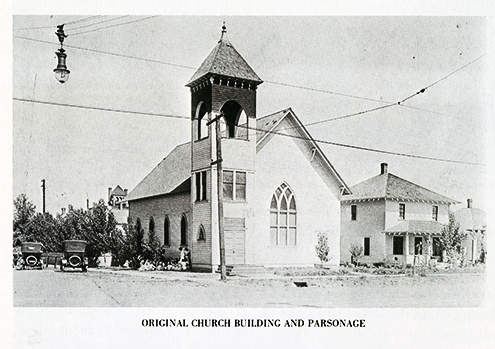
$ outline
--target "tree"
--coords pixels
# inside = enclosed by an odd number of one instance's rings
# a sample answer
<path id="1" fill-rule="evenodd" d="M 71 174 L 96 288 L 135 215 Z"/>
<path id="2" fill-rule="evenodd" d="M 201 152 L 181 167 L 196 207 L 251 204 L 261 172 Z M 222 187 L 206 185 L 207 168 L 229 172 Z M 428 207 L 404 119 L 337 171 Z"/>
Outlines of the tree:
<path id="1" fill-rule="evenodd" d="M 351 263 L 355 265 L 357 264 L 357 259 L 362 255 L 363 251 L 363 247 L 360 245 L 353 243 L 350 248 L 349 251 L 351 255 Z"/>
<path id="2" fill-rule="evenodd" d="M 13 201 L 14 209 L 14 215 L 13 224 L 14 240 L 17 238 L 21 238 L 25 234 L 27 225 L 30 221 L 35 215 L 35 211 L 36 207 L 32 202 L 30 202 L 25 194 L 21 194 Z"/>
<path id="3" fill-rule="evenodd" d="M 329 257 L 329 251 L 330 249 L 328 243 L 328 238 L 326 233 L 320 232 L 317 236 L 317 244 L 315 247 L 317 256 L 320 260 L 322 266 L 324 262 L 328 262 L 330 258 Z"/>
<path id="4" fill-rule="evenodd" d="M 453 212 L 449 212 L 449 223 L 442 228 L 441 234 L 439 238 L 441 246 L 446 252 L 448 260 L 453 266 L 457 266 L 457 262 L 461 255 L 461 245 L 465 238 L 466 238 L 466 234 L 460 232 L 460 228 L 459 223 L 455 219 Z"/>

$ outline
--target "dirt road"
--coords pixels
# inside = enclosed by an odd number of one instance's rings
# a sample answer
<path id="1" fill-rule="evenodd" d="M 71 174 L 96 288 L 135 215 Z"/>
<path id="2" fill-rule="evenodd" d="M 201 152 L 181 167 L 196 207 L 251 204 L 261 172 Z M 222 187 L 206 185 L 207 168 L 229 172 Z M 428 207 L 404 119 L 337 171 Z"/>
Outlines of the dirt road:
<path id="1" fill-rule="evenodd" d="M 51 268 L 40 271 L 36 270 L 14 271 L 14 306 L 25 307 L 269 307 L 376 308 L 433 307 L 478 307 L 482 305 L 485 286 L 485 276 L 473 274 L 458 275 L 437 275 L 419 278 L 399 276 L 363 276 L 296 278 L 259 278 L 231 277 L 225 282 L 220 282 L 218 274 L 208 274 L 161 272 L 115 271 L 91 269 L 87 273 L 75 272 L 62 272 Z M 294 281 L 306 282 L 309 287 L 295 287 Z"/>

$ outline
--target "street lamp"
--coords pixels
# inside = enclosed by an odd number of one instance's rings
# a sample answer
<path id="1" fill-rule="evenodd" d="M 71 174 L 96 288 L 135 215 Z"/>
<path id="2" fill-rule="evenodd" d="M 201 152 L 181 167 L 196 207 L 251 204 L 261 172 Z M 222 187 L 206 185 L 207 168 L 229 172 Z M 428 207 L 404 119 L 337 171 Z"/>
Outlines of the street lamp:
<path id="1" fill-rule="evenodd" d="M 54 70 L 56 80 L 63 84 L 68 80 L 70 72 L 66 66 L 66 60 L 67 54 L 66 56 L 65 51 L 63 48 L 63 42 L 67 35 L 65 35 L 63 28 L 64 24 L 57 26 L 58 30 L 55 33 L 58 37 L 60 44 L 60 48 L 55 52 L 57 56 L 58 60 L 58 64 Z"/>

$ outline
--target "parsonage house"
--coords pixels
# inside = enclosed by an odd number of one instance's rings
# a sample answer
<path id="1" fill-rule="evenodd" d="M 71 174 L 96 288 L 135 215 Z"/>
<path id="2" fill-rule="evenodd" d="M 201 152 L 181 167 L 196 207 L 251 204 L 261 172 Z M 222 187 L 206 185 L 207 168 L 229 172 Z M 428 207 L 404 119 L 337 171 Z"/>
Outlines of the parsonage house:
<path id="1" fill-rule="evenodd" d="M 318 262 L 315 250 L 318 233 L 328 234 L 330 263 L 338 266 L 340 259 L 340 195 L 350 191 L 328 159 L 290 108 L 262 117 L 256 115 L 257 88 L 262 81 L 226 38 L 224 26 L 220 40 L 187 84 L 191 93 L 191 141 L 179 145 L 154 168 L 125 198 L 129 203 L 130 216 L 138 229 L 143 229 L 145 235 L 152 229 L 165 247 L 167 257 L 179 256 L 179 246 L 188 246 L 192 270 L 215 271 L 220 263 L 218 221 L 216 123 L 207 124 L 221 113 L 220 126 L 223 177 L 223 203 L 226 264 L 234 266 L 297 266 L 312 265 Z"/>
<path id="2" fill-rule="evenodd" d="M 351 262 L 351 255 L 350 250 L 353 245 L 362 246 L 363 253 L 358 262 L 371 263 L 390 262 L 394 263 L 413 264 L 415 255 L 420 256 L 427 252 L 423 248 L 428 240 L 430 248 L 429 254 L 442 262 L 442 252 L 438 238 L 441 233 L 443 225 L 448 223 L 448 213 L 450 205 L 458 202 L 403 179 L 388 172 L 388 167 L 387 163 L 381 163 L 381 173 L 350 188 L 351 194 L 341 196 L 341 230 L 340 257 L 342 263 Z"/>
<path id="3" fill-rule="evenodd" d="M 466 262 L 473 264 L 478 261 L 484 261 L 486 250 L 486 242 L 487 238 L 486 233 L 487 224 L 486 217 L 486 212 L 478 208 L 473 208 L 472 199 L 467 199 L 467 206 L 454 212 L 455 219 L 459 223 L 460 231 L 464 233 L 466 237 L 462 244 L 463 252 L 466 258 Z"/>

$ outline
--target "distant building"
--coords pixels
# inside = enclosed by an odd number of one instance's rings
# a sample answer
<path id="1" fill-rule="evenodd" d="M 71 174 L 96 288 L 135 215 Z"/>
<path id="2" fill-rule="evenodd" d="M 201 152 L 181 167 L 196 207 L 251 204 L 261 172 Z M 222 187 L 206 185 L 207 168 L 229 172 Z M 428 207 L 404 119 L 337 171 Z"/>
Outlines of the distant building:
<path id="1" fill-rule="evenodd" d="M 192 269 L 214 271 L 220 263 L 218 224 L 217 165 L 213 162 L 216 158 L 215 123 L 207 125 L 207 121 L 222 113 L 221 123 L 223 180 L 223 200 L 226 264 L 236 266 L 293 266 L 312 265 L 318 261 L 315 251 L 318 232 L 326 233 L 329 239 L 331 264 L 339 264 L 339 212 L 340 208 L 339 195 L 349 189 L 314 140 L 290 108 L 259 118 L 256 114 L 256 87 L 263 82 L 224 36 L 225 27 L 219 42 L 187 84 L 191 92 L 191 141 L 178 146 L 153 169 L 127 196 L 130 208 L 130 215 L 138 228 L 146 234 L 153 230 L 166 248 L 166 255 L 170 257 L 178 256 L 180 246 L 187 246 L 190 251 Z"/>
<path id="2" fill-rule="evenodd" d="M 480 209 L 472 207 L 472 199 L 467 199 L 467 207 L 457 210 L 454 214 L 456 220 L 459 224 L 460 230 L 466 234 L 466 238 L 462 245 L 463 249 L 466 254 L 466 258 L 468 262 L 473 263 L 485 257 L 481 255 L 486 253 L 486 212 Z"/>
<path id="3" fill-rule="evenodd" d="M 118 226 L 122 228 L 122 225 L 127 223 L 127 221 L 129 214 L 129 207 L 128 203 L 125 199 L 128 193 L 128 189 L 123 189 L 118 185 L 113 189 L 108 187 L 108 205 L 116 220 Z"/>
<path id="4" fill-rule="evenodd" d="M 424 255 L 425 238 L 432 238 L 432 253 L 439 261 L 443 257 L 438 238 L 444 224 L 448 223 L 448 212 L 451 204 L 457 203 L 456 201 L 436 193 L 389 173 L 387 164 L 382 162 L 380 175 L 373 177 L 350 188 L 352 195 L 341 195 L 341 239 L 340 250 L 341 262 L 351 262 L 351 256 L 349 250 L 353 244 L 363 247 L 363 256 L 358 260 L 363 263 L 390 262 L 412 264 L 415 255 Z"/>

